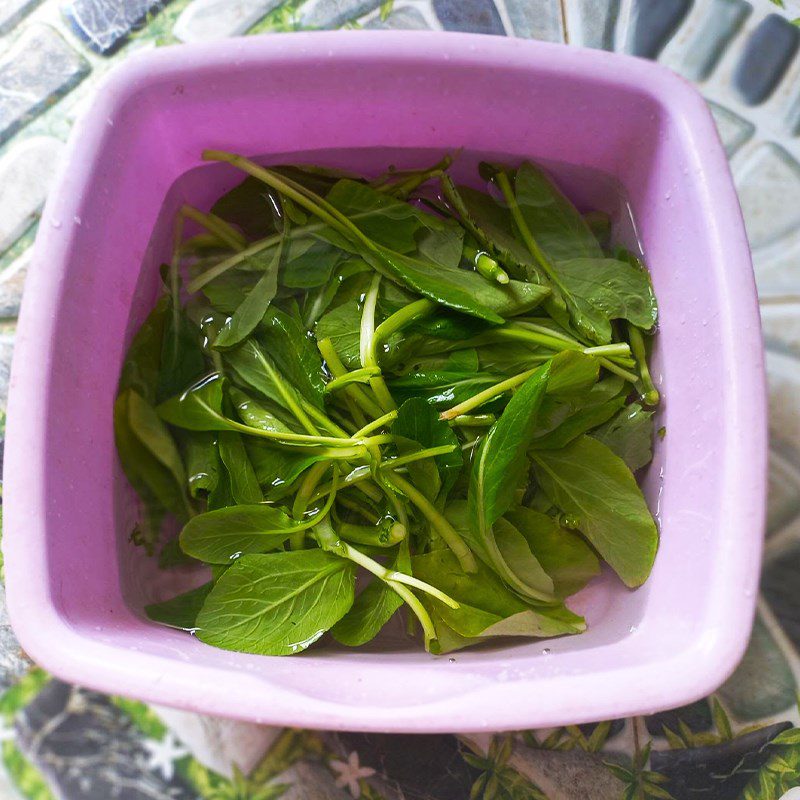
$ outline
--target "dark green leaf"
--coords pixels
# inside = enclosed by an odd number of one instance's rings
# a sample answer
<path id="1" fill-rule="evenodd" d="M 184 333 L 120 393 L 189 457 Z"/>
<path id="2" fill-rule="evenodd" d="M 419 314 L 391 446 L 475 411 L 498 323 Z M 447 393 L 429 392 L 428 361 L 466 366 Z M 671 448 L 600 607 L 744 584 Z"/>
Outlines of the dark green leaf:
<path id="1" fill-rule="evenodd" d="M 236 387 L 230 387 L 229 396 L 242 422 L 250 427 L 273 432 L 290 432 L 294 430 L 278 413 L 276 409 L 272 409 L 267 406 L 267 401 L 261 402 L 252 398 Z"/>
<path id="2" fill-rule="evenodd" d="M 603 258 L 601 247 L 584 219 L 573 205 L 548 178 L 543 171 L 529 162 L 524 162 L 516 172 L 515 193 L 521 212 L 537 243 L 551 260 L 556 262 L 569 259 L 586 258 Z"/>
<path id="3" fill-rule="evenodd" d="M 493 525 L 511 506 L 516 492 L 527 476 L 527 463 L 526 452 L 535 431 L 535 419 L 546 390 L 549 377 L 549 363 L 540 368 L 517 390 L 499 419 L 492 427 L 479 446 L 472 466 L 468 496 L 470 517 L 475 537 L 480 546 L 477 552 L 509 585 L 522 594 L 541 600 L 551 600 L 553 595 L 543 590 L 541 585 L 530 585 L 518 576 L 505 559 L 493 530 Z"/>
<path id="4" fill-rule="evenodd" d="M 263 182 L 253 177 L 247 177 L 241 183 L 219 198 L 211 208 L 211 212 L 242 229 L 248 238 L 259 239 L 275 232 L 274 223 L 273 205 L 270 200 L 270 190 Z"/>
<path id="5" fill-rule="evenodd" d="M 595 428 L 613 417 L 625 403 L 625 397 L 618 397 L 601 404 L 590 405 L 569 413 L 568 407 L 563 407 L 567 413 L 563 420 L 553 430 L 533 439 L 532 448 L 546 450 L 559 449 L 564 447 L 577 437 Z M 600 438 L 594 432 L 595 437 Z"/>
<path id="6" fill-rule="evenodd" d="M 437 264 L 452 268 L 458 267 L 462 258 L 464 231 L 460 226 L 448 220 L 446 225 L 439 229 L 422 228 L 417 235 L 417 245 L 419 255 L 428 260 Z"/>
<path id="7" fill-rule="evenodd" d="M 631 471 L 635 471 L 649 463 L 652 459 L 653 425 L 653 412 L 644 410 L 637 402 L 623 408 L 613 419 L 591 434 L 603 443 L 625 462 Z"/>
<path id="8" fill-rule="evenodd" d="M 340 644 L 351 647 L 359 646 L 371 641 L 375 637 L 403 603 L 403 599 L 383 581 L 375 578 L 356 598 L 349 612 L 332 627 L 331 634 Z"/>
<path id="9" fill-rule="evenodd" d="M 379 248 L 378 253 L 365 249 L 361 252 L 362 257 L 380 272 L 410 288 L 422 295 L 452 309 L 499 325 L 506 318 L 521 314 L 539 305 L 550 293 L 549 288 L 531 283 L 511 280 L 506 286 L 489 282 L 476 272 L 448 267 L 425 260 Z"/>
<path id="10" fill-rule="evenodd" d="M 227 471 L 231 495 L 235 503 L 244 505 L 260 503 L 263 498 L 258 481 L 243 444 L 241 434 L 231 431 L 219 431 L 218 436 L 218 444 L 220 457 Z"/>
<path id="11" fill-rule="evenodd" d="M 308 449 L 290 448 L 281 448 L 256 440 L 248 438 L 246 442 L 246 447 L 258 481 L 270 498 L 282 496 L 282 491 L 290 485 L 311 465 L 328 457 L 324 454 L 316 454 Z"/>
<path id="12" fill-rule="evenodd" d="M 490 569 L 480 564 L 476 573 L 468 575 L 461 570 L 456 559 L 449 550 L 443 549 L 412 558 L 414 576 L 434 585 L 459 603 L 459 608 L 453 609 L 436 600 L 431 601 L 442 620 L 457 633 L 465 637 L 519 636 L 547 637 L 580 632 L 586 628 L 582 618 L 570 612 L 563 606 L 531 607 L 513 594 Z"/>
<path id="13" fill-rule="evenodd" d="M 215 437 L 212 432 L 202 432 L 198 431 L 181 437 L 182 450 L 186 469 L 189 491 L 192 497 L 197 498 L 206 494 L 214 489 L 219 479 L 219 457 Z"/>
<path id="14" fill-rule="evenodd" d="M 278 273 L 282 250 L 280 246 L 275 252 L 270 261 L 264 268 L 264 272 L 235 311 L 233 316 L 229 318 L 215 340 L 213 345 L 215 349 L 229 348 L 239 343 L 251 334 L 262 320 L 269 306 L 276 294 L 278 286 Z"/>
<path id="15" fill-rule="evenodd" d="M 354 596 L 355 566 L 351 561 L 317 549 L 273 554 L 242 556 L 218 581 L 207 598 L 197 620 L 198 638 L 208 644 L 226 649 L 265 655 L 287 655 L 303 651 L 331 628 L 352 607 Z"/>
<path id="16" fill-rule="evenodd" d="M 556 355 L 552 360 L 547 390 L 548 395 L 552 395 L 560 398 L 575 398 L 582 399 L 597 381 L 599 374 L 599 362 L 594 358 L 577 351 L 564 351 Z"/>
<path id="17" fill-rule="evenodd" d="M 463 466 L 463 460 L 458 439 L 445 421 L 441 420 L 435 410 L 420 398 L 413 398 L 403 403 L 398 410 L 398 415 L 392 427 L 392 434 L 417 442 L 422 448 L 452 445 L 454 449 L 451 453 L 436 456 L 433 460 L 436 465 L 441 482 L 441 492 L 445 496 L 453 486 Z M 413 463 L 408 465 L 410 473 L 414 478 Z"/>
<path id="18" fill-rule="evenodd" d="M 319 320 L 316 327 L 316 337 L 318 341 L 329 339 L 344 365 L 351 370 L 361 367 L 359 345 L 360 337 L 361 311 L 359 301 L 354 299 L 337 307 L 323 315 Z"/>
<path id="19" fill-rule="evenodd" d="M 557 507 L 577 520 L 577 526 L 601 556 L 631 588 L 641 585 L 650 574 L 658 544 L 658 531 L 640 490 L 628 467 L 605 445 L 593 438 L 583 435 L 561 450 L 532 452 L 538 481 L 548 497 Z"/>
<path id="20" fill-rule="evenodd" d="M 509 210 L 499 204 L 489 195 L 466 186 L 455 186 L 446 180 L 445 185 L 448 195 L 462 220 L 481 245 L 497 258 L 518 277 L 535 279 L 536 271 L 533 265 L 533 258 L 523 243 L 518 239 Z"/>
<path id="21" fill-rule="evenodd" d="M 169 296 L 162 296 L 142 324 L 133 338 L 122 366 L 119 388 L 120 394 L 126 389 L 133 389 L 143 398 L 152 404 L 156 402 L 156 390 L 160 367 L 162 346 L 168 314 L 171 308 L 171 302 Z"/>
<path id="22" fill-rule="evenodd" d="M 187 630 L 194 630 L 196 623 L 197 617 L 214 584 L 211 580 L 208 583 L 170 599 L 162 602 L 149 605 L 145 608 L 145 612 L 150 620 L 172 627 Z"/>
<path id="23" fill-rule="evenodd" d="M 506 517 L 524 537 L 533 553 L 547 573 L 552 578 L 557 596 L 563 598 L 575 593 L 599 573 L 600 569 L 597 557 L 581 536 L 559 526 L 553 518 L 528 508 L 520 507 L 506 513 Z"/>
<path id="24" fill-rule="evenodd" d="M 258 281 L 262 270 L 257 271 L 248 271 L 240 268 L 230 270 L 206 284 L 201 290 L 208 300 L 218 312 L 227 315 L 233 314 L 239 308 Z M 262 269 L 267 268 L 265 263 Z"/>
<path id="25" fill-rule="evenodd" d="M 342 180 L 333 186 L 326 199 L 332 205 L 351 219 L 362 232 L 375 242 L 399 253 L 408 253 L 416 249 L 417 244 L 415 235 L 422 226 L 419 217 L 421 212 L 410 204 L 374 190 L 367 185 L 349 180 Z"/>
<path id="26" fill-rule="evenodd" d="M 196 563 L 181 550 L 177 539 L 169 539 L 161 548 L 158 557 L 158 563 L 159 569 L 166 570 L 178 567 L 191 565 Z"/>
<path id="27" fill-rule="evenodd" d="M 236 426 L 222 414 L 223 398 L 223 379 L 218 373 L 212 373 L 181 394 L 161 403 L 156 410 L 162 419 L 175 426 L 196 431 L 214 431 L 233 430 Z"/>
<path id="28" fill-rule="evenodd" d="M 648 273 L 623 261 L 598 257 L 594 258 L 576 258 L 556 262 L 555 268 L 560 280 L 583 310 L 593 318 L 626 319 L 646 331 L 655 325 L 657 318 L 657 307 Z M 610 342 L 611 332 L 607 322 L 599 327 L 602 332 L 602 343 Z"/>
<path id="29" fill-rule="evenodd" d="M 160 402 L 183 390 L 199 378 L 206 369 L 206 362 L 201 343 L 200 329 L 190 322 L 184 311 L 179 309 L 177 316 L 172 312 L 171 301 L 166 317 L 156 398 Z"/>
<path id="30" fill-rule="evenodd" d="M 322 360 L 313 341 L 296 318 L 273 306 L 268 309 L 258 329 L 258 338 L 265 352 L 269 353 L 279 370 L 302 395 L 317 406 L 323 409 L 324 382 L 322 372 Z"/>
<path id="31" fill-rule="evenodd" d="M 177 447 L 168 431 L 147 401 L 132 389 L 126 389 L 116 398 L 114 410 L 115 439 L 120 460 L 127 477 L 137 492 L 144 500 L 168 510 L 180 518 L 186 518 L 189 508 L 185 493 L 186 477 Z"/>
<path id="32" fill-rule="evenodd" d="M 293 288 L 307 289 L 322 286 L 330 281 L 334 268 L 346 255 L 338 248 L 325 241 L 319 240 L 311 243 L 310 247 L 301 254 L 294 256 L 290 248 L 281 276 L 284 285 Z"/>

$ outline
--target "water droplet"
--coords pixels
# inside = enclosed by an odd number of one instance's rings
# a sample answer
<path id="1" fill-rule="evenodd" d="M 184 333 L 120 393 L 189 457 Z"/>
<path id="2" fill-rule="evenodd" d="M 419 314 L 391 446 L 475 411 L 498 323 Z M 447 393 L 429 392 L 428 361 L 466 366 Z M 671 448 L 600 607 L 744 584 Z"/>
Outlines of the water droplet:
<path id="1" fill-rule="evenodd" d="M 544 655 L 548 655 L 552 653 L 551 652 L 550 648 L 544 648 L 542 651 L 543 656 Z"/>
<path id="2" fill-rule="evenodd" d="M 109 117 L 110 118 L 107 118 L 106 122 L 109 127 L 113 127 L 114 123 L 113 119 Z"/>
<path id="3" fill-rule="evenodd" d="M 667 191 L 665 195 L 665 199 L 669 200 L 670 199 L 672 195 L 671 191 Z"/>
<path id="4" fill-rule="evenodd" d="M 57 229 L 61 228 L 62 224 L 60 220 L 53 220 L 51 224 L 53 228 Z"/>
<path id="5" fill-rule="evenodd" d="M 73 218 L 74 223 L 79 226 L 83 223 L 80 216 L 76 215 Z"/>
<path id="6" fill-rule="evenodd" d="M 451 657 L 451 658 L 448 659 L 449 663 L 456 663 L 456 659 Z"/>
<path id="7" fill-rule="evenodd" d="M 631 625 L 629 628 L 629 633 L 634 633 L 638 630 L 638 626 L 634 625 Z"/>

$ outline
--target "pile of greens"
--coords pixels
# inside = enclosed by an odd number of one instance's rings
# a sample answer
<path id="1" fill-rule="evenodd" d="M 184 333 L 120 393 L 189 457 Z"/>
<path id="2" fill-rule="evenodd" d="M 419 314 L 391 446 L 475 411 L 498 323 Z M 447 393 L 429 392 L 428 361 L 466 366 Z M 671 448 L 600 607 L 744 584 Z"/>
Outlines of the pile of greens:
<path id="1" fill-rule="evenodd" d="M 122 465 L 145 510 L 132 539 L 158 554 L 164 568 L 200 562 L 212 568 L 207 584 L 146 610 L 151 619 L 192 631 L 207 644 L 238 651 L 277 655 L 300 652 L 327 632 L 344 646 L 364 645 L 405 605 L 408 634 L 419 633 L 429 652 L 443 653 L 500 636 L 547 637 L 582 632 L 586 623 L 564 603 L 597 574 L 604 560 L 629 588 L 642 585 L 651 570 L 658 544 L 657 529 L 633 474 L 651 460 L 652 406 L 659 401 L 646 364 L 646 343 L 658 313 L 647 270 L 633 254 L 609 243 L 610 220 L 598 211 L 582 215 L 536 165 L 481 164 L 486 192 L 452 182 L 449 157 L 426 171 L 389 171 L 374 181 L 314 166 L 265 168 L 232 153 L 206 151 L 205 159 L 228 162 L 249 175 L 205 213 L 185 205 L 177 217 L 173 261 L 162 267 L 163 295 L 135 336 L 123 366 L 115 408 L 116 441 Z M 158 537 L 168 514 L 183 524 L 179 538 L 162 544 Z"/>

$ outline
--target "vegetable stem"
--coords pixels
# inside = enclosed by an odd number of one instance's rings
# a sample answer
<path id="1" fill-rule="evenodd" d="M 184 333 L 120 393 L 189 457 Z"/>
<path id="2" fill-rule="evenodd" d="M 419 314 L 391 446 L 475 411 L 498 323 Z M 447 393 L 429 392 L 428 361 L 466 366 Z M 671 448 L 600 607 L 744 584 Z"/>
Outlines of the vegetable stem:
<path id="1" fill-rule="evenodd" d="M 491 386 L 456 405 L 440 413 L 440 419 L 451 420 L 466 414 L 498 396 L 522 384 L 537 370 L 529 369 Z"/>
<path id="2" fill-rule="evenodd" d="M 494 258 L 484 251 L 480 251 L 473 247 L 465 246 L 463 253 L 465 258 L 473 263 L 477 272 L 491 282 L 496 282 L 500 284 L 509 284 L 509 277 L 507 273 Z"/>
<path id="3" fill-rule="evenodd" d="M 326 384 L 324 390 L 327 393 L 335 392 L 347 386 L 352 383 L 367 383 L 370 378 L 380 373 L 380 369 L 375 366 L 371 367 L 363 367 L 352 371 L 333 379 Z"/>
<path id="4" fill-rule="evenodd" d="M 187 290 L 192 294 L 198 291 L 210 282 L 250 257 L 272 246 L 279 244 L 282 238 L 282 233 L 263 239 L 221 261 L 198 276 L 187 284 Z"/>
<path id="5" fill-rule="evenodd" d="M 238 252 L 246 249 L 247 242 L 244 236 L 225 220 L 212 213 L 205 213 L 185 203 L 180 210 L 180 214 L 198 223 L 232 249 Z"/>
<path id="6" fill-rule="evenodd" d="M 633 323 L 628 323 L 627 327 L 632 350 L 638 367 L 644 389 L 643 398 L 648 405 L 657 405 L 660 399 L 660 395 L 653 382 L 650 374 L 647 362 L 645 346 L 641 332 Z"/>
<path id="7" fill-rule="evenodd" d="M 526 246 L 539 264 L 549 279 L 564 294 L 565 290 L 549 260 L 536 241 L 522 214 L 507 175 L 504 171 L 499 171 L 495 177 L 497 184 L 505 198 L 514 221 Z"/>
<path id="8" fill-rule="evenodd" d="M 372 421 L 352 435 L 353 440 L 358 440 L 362 437 L 396 420 L 397 416 L 397 410 L 391 410 Z"/>
<path id="9" fill-rule="evenodd" d="M 326 363 L 330 372 L 335 378 L 342 377 L 347 374 L 347 370 L 342 363 L 330 339 L 319 340 L 317 346 L 319 351 Z M 344 390 L 362 410 L 371 416 L 377 417 L 383 414 L 383 409 L 367 395 L 365 391 L 359 386 L 352 384 L 347 386 Z"/>
<path id="10" fill-rule="evenodd" d="M 461 537 L 447 520 L 433 505 L 430 501 L 409 482 L 393 472 L 389 479 L 419 510 L 441 537 L 457 558 L 462 569 L 469 574 L 477 571 L 477 565 L 473 554 Z"/>
<path id="11" fill-rule="evenodd" d="M 301 519 L 307 508 L 311 497 L 322 476 L 333 464 L 329 461 L 322 461 L 315 464 L 308 470 L 299 487 L 292 506 L 292 514 L 295 519 Z M 303 548 L 305 537 L 305 531 L 294 531 L 290 539 L 290 549 L 298 550 Z M 334 466 L 334 476 L 332 484 L 332 491 L 336 490 L 338 470 Z"/>

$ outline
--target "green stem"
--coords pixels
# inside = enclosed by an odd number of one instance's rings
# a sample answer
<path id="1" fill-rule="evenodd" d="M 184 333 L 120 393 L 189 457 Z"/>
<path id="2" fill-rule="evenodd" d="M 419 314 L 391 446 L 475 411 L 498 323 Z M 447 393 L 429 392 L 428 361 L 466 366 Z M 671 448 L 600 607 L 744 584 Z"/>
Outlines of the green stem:
<path id="1" fill-rule="evenodd" d="M 563 294 L 567 293 L 564 286 L 560 281 L 551 263 L 536 241 L 522 214 L 506 172 L 500 171 L 495 177 L 497 184 L 505 198 L 514 221 L 526 246 L 551 281 Z"/>
<path id="2" fill-rule="evenodd" d="M 600 358 L 599 360 L 601 365 L 612 373 L 616 374 L 634 385 L 639 380 L 637 375 L 626 370 L 619 366 L 609 359 L 605 358 Z"/>
<path id="3" fill-rule="evenodd" d="M 378 352 L 382 345 L 386 343 L 392 335 L 414 321 L 429 316 L 437 309 L 438 304 L 431 300 L 424 298 L 413 302 L 393 313 L 375 328 L 372 343 L 372 351 L 370 355 L 371 362 L 377 364 L 379 358 Z"/>
<path id="4" fill-rule="evenodd" d="M 270 380 L 273 382 L 287 407 L 296 418 L 303 428 L 311 435 L 318 435 L 319 431 L 313 423 L 299 401 L 295 390 L 284 380 L 282 376 L 274 367 L 270 361 L 266 359 L 262 359 L 262 365 Z"/>
<path id="5" fill-rule="evenodd" d="M 459 604 L 454 600 L 437 588 L 423 581 L 393 570 L 390 570 L 355 548 L 340 540 L 342 554 L 347 558 L 373 574 L 394 588 L 395 583 L 411 586 L 432 596 L 454 609 L 459 608 Z"/>
<path id="6" fill-rule="evenodd" d="M 464 401 L 440 413 L 440 419 L 451 420 L 468 413 L 493 399 L 525 382 L 536 370 L 529 369 L 487 388 Z"/>
<path id="7" fill-rule="evenodd" d="M 463 257 L 472 262 L 475 266 L 476 271 L 489 281 L 504 284 L 509 284 L 509 276 L 499 263 L 486 252 L 477 250 L 476 248 L 469 246 L 464 246 Z"/>
<path id="8" fill-rule="evenodd" d="M 371 468 L 367 465 L 361 465 L 354 469 L 340 481 L 340 488 L 346 488 L 361 482 L 367 480 L 371 477 Z M 322 485 L 310 498 L 310 502 L 314 502 L 332 491 L 333 483 Z"/>
<path id="9" fill-rule="evenodd" d="M 316 533 L 318 542 L 322 548 L 328 550 L 348 559 L 361 566 L 374 574 L 396 592 L 408 605 L 414 614 L 418 618 L 423 629 L 426 645 L 436 638 L 435 630 L 429 615 L 419 600 L 407 586 L 395 580 L 387 580 L 384 574 L 390 572 L 384 567 L 340 540 L 331 527 L 323 521 L 317 528 Z"/>
<path id="10" fill-rule="evenodd" d="M 458 446 L 455 445 L 442 445 L 428 448 L 402 456 L 382 461 L 379 468 L 393 470 L 406 465 L 417 461 L 450 453 Z"/>
<path id="11" fill-rule="evenodd" d="M 359 229 L 352 221 L 324 199 L 297 183 L 257 164 L 239 155 L 217 150 L 205 150 L 202 154 L 202 159 L 227 162 L 262 181 L 280 193 L 285 195 L 307 210 L 350 239 L 356 239 L 372 250 L 377 252 L 379 248 L 366 236 Z"/>
<path id="12" fill-rule="evenodd" d="M 391 410 L 370 422 L 362 428 L 353 434 L 352 438 L 356 440 L 396 420 L 398 412 L 395 410 Z"/>
<path id="13" fill-rule="evenodd" d="M 424 495 L 420 492 L 409 482 L 393 472 L 388 480 L 398 489 L 413 503 L 441 537 L 457 558 L 462 569 L 468 573 L 474 573 L 478 568 L 473 554 L 461 537 L 452 526 Z"/>
<path id="14" fill-rule="evenodd" d="M 221 261 L 188 283 L 187 290 L 191 293 L 195 293 L 210 282 L 250 257 L 272 246 L 278 245 L 283 237 L 281 233 L 273 236 L 260 240 L 243 250 Z"/>
<path id="15" fill-rule="evenodd" d="M 373 525 L 377 524 L 381 519 L 380 515 L 370 509 L 366 508 L 360 503 L 346 497 L 340 492 L 337 496 L 337 504 L 341 505 L 353 511 L 358 514 Z"/>
<path id="16" fill-rule="evenodd" d="M 220 419 L 224 421 L 230 428 L 246 434 L 268 439 L 282 444 L 325 445 L 341 448 L 356 448 L 364 445 L 365 441 L 357 441 L 351 438 L 332 437 L 316 435 L 301 434 L 290 432 L 269 431 L 249 426 L 220 415 Z M 392 437 L 387 438 L 380 441 L 388 441 Z M 381 437 L 373 437 L 376 439 Z"/>
<path id="17" fill-rule="evenodd" d="M 383 518 L 370 525 L 359 525 L 342 522 L 338 524 L 339 536 L 349 542 L 381 548 L 390 548 L 395 546 L 407 536 L 407 529 L 401 524 L 389 518 Z"/>
<path id="18" fill-rule="evenodd" d="M 181 209 L 180 213 L 199 224 L 232 249 L 238 251 L 245 250 L 247 243 L 245 237 L 225 220 L 212 213 L 205 213 L 185 203 Z"/>
<path id="19" fill-rule="evenodd" d="M 450 424 L 460 427 L 487 427 L 493 425 L 497 417 L 493 414 L 487 414 L 471 415 L 463 414 L 450 420 Z"/>
<path id="20" fill-rule="evenodd" d="M 323 475 L 333 464 L 329 461 L 321 461 L 311 466 L 306 473 L 300 485 L 293 501 L 292 512 L 293 519 L 301 519 L 306 511 L 312 495 Z M 290 540 L 290 549 L 295 550 L 302 549 L 305 541 L 305 531 L 293 531 Z M 338 472 L 334 466 L 334 478 L 332 484 L 335 492 Z"/>
<path id="21" fill-rule="evenodd" d="M 646 351 L 644 341 L 640 330 L 630 322 L 627 326 L 632 352 L 637 363 L 644 390 L 643 398 L 646 404 L 651 405 L 658 405 L 660 398 L 659 393 L 652 380 L 647 361 Z"/>
<path id="22" fill-rule="evenodd" d="M 380 374 L 380 368 L 376 367 L 365 367 L 354 370 L 331 380 L 325 385 L 324 392 L 329 393 L 337 391 L 352 383 L 367 383 L 370 377 Z"/>
<path id="23" fill-rule="evenodd" d="M 359 345 L 361 362 L 364 368 L 378 367 L 376 356 L 374 339 L 375 333 L 375 313 L 381 279 L 381 275 L 376 273 L 373 277 L 371 283 L 364 300 L 361 320 Z M 370 378 L 369 383 L 382 409 L 387 411 L 396 407 L 386 384 L 379 371 L 377 375 Z"/>
<path id="24" fill-rule="evenodd" d="M 332 375 L 336 378 L 346 375 L 347 370 L 340 360 L 330 339 L 324 339 L 317 342 L 318 348 Z M 350 385 L 344 391 L 364 412 L 373 417 L 381 416 L 384 410 L 369 397 L 362 387 L 355 385 Z"/>
<path id="25" fill-rule="evenodd" d="M 350 434 L 328 417 L 325 413 L 301 396 L 300 395 L 299 400 L 306 413 L 322 427 L 334 435 L 344 438 L 349 438 Z"/>

